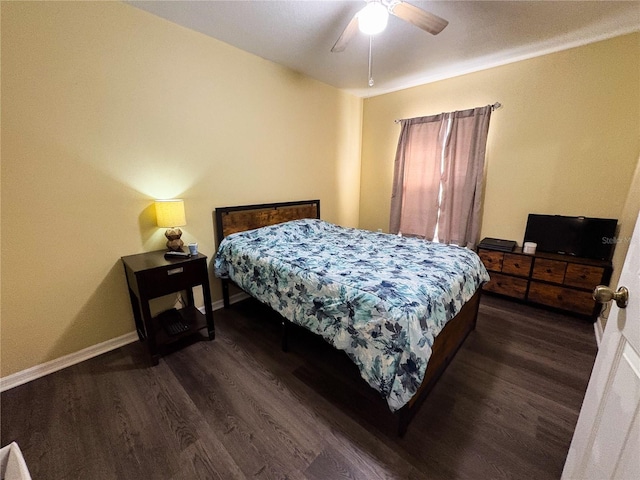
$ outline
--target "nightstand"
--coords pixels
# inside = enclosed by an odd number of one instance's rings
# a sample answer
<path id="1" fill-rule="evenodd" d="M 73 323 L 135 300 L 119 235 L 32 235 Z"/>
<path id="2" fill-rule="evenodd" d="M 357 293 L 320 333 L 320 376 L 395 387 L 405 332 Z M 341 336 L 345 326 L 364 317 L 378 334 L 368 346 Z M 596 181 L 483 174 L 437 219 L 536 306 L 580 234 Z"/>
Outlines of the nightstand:
<path id="1" fill-rule="evenodd" d="M 165 259 L 164 254 L 167 250 L 163 250 L 122 257 L 137 331 L 140 339 L 146 346 L 152 365 L 158 365 L 160 354 L 175 348 L 186 337 L 193 336 L 206 327 L 209 340 L 213 340 L 215 335 L 210 288 L 206 261 L 207 257 L 203 254 L 179 259 Z M 186 290 L 187 305 L 181 309 L 165 312 L 152 318 L 149 303 L 151 299 Z M 205 314 L 194 306 L 193 286 L 202 285 Z"/>

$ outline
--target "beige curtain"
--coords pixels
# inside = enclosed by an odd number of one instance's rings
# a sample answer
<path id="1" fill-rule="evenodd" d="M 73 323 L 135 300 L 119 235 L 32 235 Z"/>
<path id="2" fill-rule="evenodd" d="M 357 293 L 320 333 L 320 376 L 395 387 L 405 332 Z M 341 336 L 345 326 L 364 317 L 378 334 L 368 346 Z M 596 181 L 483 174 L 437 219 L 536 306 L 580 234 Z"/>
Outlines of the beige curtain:
<path id="1" fill-rule="evenodd" d="M 438 227 L 438 237 L 440 241 L 474 248 L 479 239 L 483 174 L 489 123 L 492 107 L 486 106 L 479 108 L 452 113 L 450 131 L 444 149 L 444 170 L 442 178 L 442 196 L 440 206 L 440 221 Z"/>
<path id="2" fill-rule="evenodd" d="M 403 120 L 396 156 L 391 206 L 390 229 L 392 233 L 402 232 L 409 235 L 417 235 L 432 241 L 437 228 L 438 241 L 474 247 L 479 238 L 482 185 L 487 136 L 492 107 L 490 106 L 426 117 Z"/>
<path id="3" fill-rule="evenodd" d="M 396 154 L 391 204 L 390 233 L 402 232 L 423 237 L 429 240 L 433 240 L 438 218 L 440 179 L 441 173 L 442 143 L 439 139 L 445 134 L 447 121 L 444 114 L 401 121 L 401 131 Z"/>

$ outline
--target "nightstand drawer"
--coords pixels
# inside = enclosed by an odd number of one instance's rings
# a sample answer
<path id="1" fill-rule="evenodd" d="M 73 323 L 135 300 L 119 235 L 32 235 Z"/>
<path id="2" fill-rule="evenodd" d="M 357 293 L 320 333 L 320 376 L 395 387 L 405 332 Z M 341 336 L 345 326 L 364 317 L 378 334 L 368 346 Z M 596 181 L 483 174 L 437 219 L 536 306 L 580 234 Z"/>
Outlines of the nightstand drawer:
<path id="1" fill-rule="evenodd" d="M 483 289 L 492 292 L 520 299 L 524 299 L 527 291 L 527 280 L 494 273 L 490 274 L 491 279 L 488 283 L 484 285 Z"/>
<path id="2" fill-rule="evenodd" d="M 529 288 L 528 301 L 545 305 L 586 315 L 592 315 L 595 306 L 595 302 L 592 298 L 590 292 L 580 291 L 568 288 L 535 282 L 531 282 Z"/>
<path id="3" fill-rule="evenodd" d="M 510 274 L 523 277 L 528 277 L 531 269 L 532 258 L 524 255 L 518 255 L 506 253 L 504 256 L 502 267 L 502 273 Z"/>
<path id="4" fill-rule="evenodd" d="M 567 285 L 588 289 L 592 289 L 599 284 L 602 283 L 602 279 L 604 274 L 604 268 L 585 265 L 573 264 L 569 264 L 566 271 L 564 283 Z"/>
<path id="5" fill-rule="evenodd" d="M 532 278 L 561 284 L 564 280 L 567 263 L 559 261 L 536 258 L 533 269 Z"/>
<path id="6" fill-rule="evenodd" d="M 172 293 L 202 283 L 203 275 L 206 275 L 206 263 L 203 261 L 177 262 L 174 264 L 148 270 L 137 272 L 136 276 L 138 285 L 142 295 L 153 298 Z"/>
<path id="7" fill-rule="evenodd" d="M 502 252 L 494 251 L 480 250 L 478 254 L 484 265 L 487 270 L 500 272 L 502 269 L 504 253 Z"/>

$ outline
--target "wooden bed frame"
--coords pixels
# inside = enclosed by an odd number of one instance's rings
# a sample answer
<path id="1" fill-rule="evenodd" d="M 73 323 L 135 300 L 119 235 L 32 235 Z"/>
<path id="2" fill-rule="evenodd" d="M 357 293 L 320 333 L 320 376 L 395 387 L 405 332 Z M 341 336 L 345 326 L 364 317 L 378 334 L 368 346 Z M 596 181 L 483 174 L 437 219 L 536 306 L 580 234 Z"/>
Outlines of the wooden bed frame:
<path id="1" fill-rule="evenodd" d="M 216 234 L 219 246 L 224 237 L 231 234 L 294 220 L 308 218 L 320 219 L 320 200 L 310 200 L 308 201 L 287 202 L 227 207 L 220 207 L 215 209 Z M 229 308 L 229 280 L 222 279 L 223 302 L 225 308 Z M 287 347 L 284 341 L 283 346 Z"/>
<path id="2" fill-rule="evenodd" d="M 424 379 L 416 394 L 405 406 L 395 412 L 398 420 L 398 434 L 403 437 L 410 421 L 471 331 L 475 328 L 478 312 L 481 288 L 479 288 L 458 314 L 447 323 L 434 342 Z M 320 200 L 314 200 L 215 208 L 216 232 L 219 245 L 223 238 L 230 234 L 302 218 L 320 218 Z M 283 327 L 282 346 L 283 350 L 287 351 L 289 320 L 283 318 L 282 323 Z M 225 309 L 229 307 L 229 280 L 222 279 L 223 299 Z"/>

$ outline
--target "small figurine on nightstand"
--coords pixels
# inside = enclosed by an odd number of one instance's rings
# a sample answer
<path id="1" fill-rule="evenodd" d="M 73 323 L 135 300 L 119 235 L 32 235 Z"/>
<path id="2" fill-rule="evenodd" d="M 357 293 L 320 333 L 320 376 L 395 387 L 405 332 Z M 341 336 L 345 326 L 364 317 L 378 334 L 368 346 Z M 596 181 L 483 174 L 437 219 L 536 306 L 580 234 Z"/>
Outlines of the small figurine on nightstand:
<path id="1" fill-rule="evenodd" d="M 167 248 L 172 251 L 182 251 L 182 246 L 183 248 L 184 243 L 181 239 L 182 232 L 181 229 L 176 227 L 177 228 L 169 228 L 165 231 L 165 235 L 168 240 L 166 244 Z"/>

